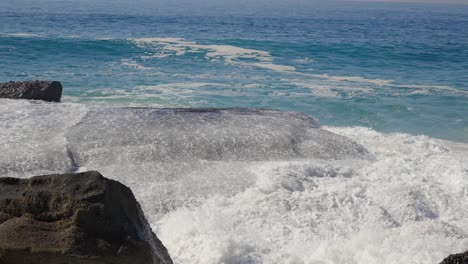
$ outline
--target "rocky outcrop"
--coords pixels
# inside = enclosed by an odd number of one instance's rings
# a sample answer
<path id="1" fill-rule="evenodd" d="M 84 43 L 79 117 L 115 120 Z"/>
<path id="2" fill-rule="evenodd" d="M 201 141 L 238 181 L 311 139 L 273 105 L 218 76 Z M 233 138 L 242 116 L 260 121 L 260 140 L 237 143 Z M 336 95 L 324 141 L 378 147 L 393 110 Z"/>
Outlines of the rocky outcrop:
<path id="1" fill-rule="evenodd" d="M 129 264 L 172 263 L 166 249 L 152 231 L 130 189 L 119 182 L 104 178 L 99 172 L 84 172 L 86 173 L 38 176 L 28 179 L 6 178 L 0 178 L 0 264 L 60 264 L 65 263 L 72 264 L 76 263 L 83 264 Z"/>
<path id="2" fill-rule="evenodd" d="M 13 82 L 0 83 L 0 98 L 21 99 L 41 100 L 45 101 L 54 102 L 59 102 L 61 98 L 62 92 L 62 86 L 60 82 L 56 81 L 41 81 L 37 80 L 35 81 Z"/>
<path id="3" fill-rule="evenodd" d="M 468 264 L 468 251 L 466 251 L 466 252 L 458 254 L 454 254 L 449 256 L 443 260 L 440 264 Z"/>

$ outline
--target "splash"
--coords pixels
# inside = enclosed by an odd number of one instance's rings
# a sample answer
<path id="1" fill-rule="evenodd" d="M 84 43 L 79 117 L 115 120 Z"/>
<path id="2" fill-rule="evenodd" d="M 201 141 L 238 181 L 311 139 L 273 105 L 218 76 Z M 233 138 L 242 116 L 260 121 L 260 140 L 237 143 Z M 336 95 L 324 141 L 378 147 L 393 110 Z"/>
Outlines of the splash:
<path id="1" fill-rule="evenodd" d="M 468 145 L 399 133 L 383 134 L 367 128 L 355 127 L 319 127 L 316 119 L 298 113 L 248 109 L 169 109 L 138 107 L 118 107 L 67 103 L 63 104 L 2 100 L 0 121 L 0 166 L 3 175 L 24 177 L 38 174 L 71 171 L 96 170 L 131 187 L 155 230 L 177 263 L 436 263 L 451 253 L 464 250 L 468 245 L 468 213 L 465 209 L 468 205 Z"/>
<path id="2" fill-rule="evenodd" d="M 158 227 L 159 233 L 177 263 L 403 263 L 436 263 L 452 252 L 463 251 L 468 245 L 468 221 L 466 207 L 468 203 L 467 188 L 468 145 L 435 140 L 425 137 L 402 134 L 382 134 L 366 128 L 338 128 L 328 127 L 330 131 L 350 137 L 362 144 L 374 155 L 375 160 L 342 160 L 333 162 L 318 160 L 279 161 L 245 165 L 255 179 L 248 188 L 232 196 L 222 194 L 210 197 L 197 206 L 178 209 L 153 222 Z"/>

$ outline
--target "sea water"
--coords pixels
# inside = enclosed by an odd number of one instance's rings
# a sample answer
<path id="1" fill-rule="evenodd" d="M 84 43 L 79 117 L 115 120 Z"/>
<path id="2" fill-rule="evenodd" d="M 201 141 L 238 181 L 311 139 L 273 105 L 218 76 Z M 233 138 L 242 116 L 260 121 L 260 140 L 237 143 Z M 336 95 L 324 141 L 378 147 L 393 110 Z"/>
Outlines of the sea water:
<path id="1" fill-rule="evenodd" d="M 0 173 L 4 176 L 26 177 L 41 174 L 75 171 L 96 170 L 131 187 L 151 224 L 176 263 L 436 263 L 447 255 L 468 249 L 468 49 L 468 7 L 448 5 L 296 2 L 252 3 L 142 3 L 133 6 L 125 2 L 83 1 L 80 5 L 67 1 L 15 1 L 0 2 L 0 81 L 36 79 L 60 80 L 65 85 L 62 104 L 2 99 L 0 107 Z M 235 108 L 217 110 L 207 108 Z"/>

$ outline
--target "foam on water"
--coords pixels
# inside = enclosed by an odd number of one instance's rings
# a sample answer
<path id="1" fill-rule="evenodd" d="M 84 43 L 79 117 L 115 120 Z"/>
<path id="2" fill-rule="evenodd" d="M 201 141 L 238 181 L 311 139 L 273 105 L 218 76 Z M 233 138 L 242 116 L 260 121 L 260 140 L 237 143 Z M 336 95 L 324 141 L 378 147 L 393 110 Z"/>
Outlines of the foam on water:
<path id="1" fill-rule="evenodd" d="M 32 38 L 39 37 L 42 35 L 31 33 L 11 33 L 9 34 L 0 34 L 0 37 L 6 36 L 7 37 L 11 37 L 28 38 Z"/>
<path id="2" fill-rule="evenodd" d="M 271 52 L 228 45 L 203 44 L 181 38 L 140 38 L 129 40 L 147 53 L 139 58 L 146 62 L 147 61 L 173 56 L 184 56 L 188 54 L 204 54 L 207 63 L 223 61 L 227 64 L 244 68 L 257 68 L 269 70 L 278 73 L 282 74 L 282 80 L 284 84 L 297 86 L 299 88 L 311 88 L 311 94 L 315 96 L 326 97 L 342 97 L 365 96 L 383 94 L 390 96 L 432 95 L 467 96 L 468 92 L 463 90 L 448 86 L 440 85 L 420 85 L 400 83 L 390 79 L 367 78 L 360 76 L 336 76 L 323 73 L 323 74 L 312 73 L 313 69 L 305 67 L 298 71 L 295 66 L 280 64 L 274 61 L 278 58 L 272 57 Z M 150 69 L 133 61 L 131 66 L 145 70 Z M 309 63 L 314 60 L 309 58 L 305 60 L 299 60 L 303 63 Z M 198 76 L 191 76 L 191 78 L 195 83 Z"/>
<path id="3" fill-rule="evenodd" d="M 351 82 L 366 83 L 373 84 L 381 86 L 388 85 L 394 82 L 392 80 L 376 79 L 371 79 L 365 78 L 358 76 L 331 76 L 327 74 L 304 74 L 307 76 L 314 77 L 322 79 L 325 79 L 334 82 Z"/>
<path id="4" fill-rule="evenodd" d="M 468 91 L 462 90 L 447 86 L 443 86 L 423 85 L 412 85 L 396 84 L 392 85 L 395 87 L 401 88 L 412 89 L 414 90 L 409 93 L 416 93 L 433 94 L 434 91 L 441 93 L 446 93 L 454 95 L 468 96 Z"/>
<path id="5" fill-rule="evenodd" d="M 2 100 L 0 115 L 0 140 L 7 143 L 0 145 L 0 166 L 3 175 L 24 177 L 38 174 L 92 169 L 118 180 L 131 187 L 155 230 L 176 263 L 436 263 L 449 254 L 468 248 L 468 160 L 468 145 L 399 133 L 384 134 L 362 127 L 327 127 L 320 129 L 315 119 L 298 113 L 245 109 L 168 109 L 116 107 L 68 103 L 64 104 Z"/>
<path id="6" fill-rule="evenodd" d="M 142 65 L 141 65 L 135 61 L 130 59 L 122 59 L 121 61 L 121 65 L 136 69 L 141 70 L 149 70 L 154 69 L 150 67 L 146 67 Z"/>
<path id="7" fill-rule="evenodd" d="M 228 45 L 210 45 L 200 44 L 196 42 L 190 41 L 180 38 L 141 38 L 131 40 L 139 47 L 152 50 L 154 54 L 142 56 L 142 60 L 146 60 L 156 58 L 162 58 L 170 56 L 181 56 L 187 53 L 205 53 L 205 58 L 208 60 L 215 61 L 222 60 L 226 63 L 236 65 L 263 68 L 280 72 L 285 72 L 294 71 L 296 67 L 276 64 L 273 63 L 273 58 L 269 52 L 260 50 L 250 49 Z M 251 60 L 251 62 L 247 62 L 246 60 Z"/>
<path id="8" fill-rule="evenodd" d="M 67 136 L 69 148 L 74 155 L 76 163 L 84 169 L 96 169 L 131 186 L 144 196 L 142 203 L 150 213 L 152 219 L 158 219 L 165 213 L 185 205 L 192 206 L 215 194 L 234 194 L 250 185 L 255 179 L 250 171 L 244 168 L 261 161 L 314 157 L 334 159 L 347 156 L 366 156 L 367 152 L 359 146 L 344 138 L 316 128 L 316 121 L 304 115 L 262 110 L 201 110 L 99 107 L 91 109 L 78 125 L 71 129 Z M 326 149 L 337 149 L 331 153 Z"/>
<path id="9" fill-rule="evenodd" d="M 306 160 L 267 162 L 250 167 L 250 171 L 256 178 L 255 183 L 233 196 L 218 195 L 211 197 L 195 208 L 182 208 L 165 215 L 161 220 L 155 222 L 160 235 L 177 263 L 432 263 L 436 263 L 450 253 L 465 250 L 468 245 L 468 213 L 465 208 L 468 204 L 468 145 L 434 140 L 426 137 L 401 134 L 382 134 L 366 128 L 328 128 L 330 131 L 350 137 L 365 146 L 375 157 L 373 161 L 353 160 L 330 161 Z"/>
<path id="10" fill-rule="evenodd" d="M 62 104 L 17 100 L 2 99 L 0 106 L 0 153 L 0 175 L 5 176 L 27 176 L 73 170 L 67 154 L 65 132 L 85 115 L 87 110 L 83 105 L 62 103 Z"/>
<path id="11" fill-rule="evenodd" d="M 195 82 L 186 82 L 182 83 L 172 83 L 162 84 L 150 86 L 139 86 L 135 87 L 136 90 L 145 91 L 157 91 L 171 93 L 175 91 L 173 90 L 188 90 L 193 92 L 193 91 L 189 89 L 198 88 L 206 86 L 227 86 L 224 84 L 219 83 Z"/>

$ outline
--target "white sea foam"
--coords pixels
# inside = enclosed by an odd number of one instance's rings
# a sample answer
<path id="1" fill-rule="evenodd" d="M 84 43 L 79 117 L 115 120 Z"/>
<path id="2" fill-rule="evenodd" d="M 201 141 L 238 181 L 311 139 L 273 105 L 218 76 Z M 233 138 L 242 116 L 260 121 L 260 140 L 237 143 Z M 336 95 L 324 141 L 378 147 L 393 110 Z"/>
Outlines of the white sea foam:
<path id="1" fill-rule="evenodd" d="M 468 245 L 468 212 L 464 209 L 468 204 L 468 146 L 424 137 L 401 134 L 382 134 L 366 128 L 328 128 L 332 131 L 350 137 L 367 147 L 375 157 L 372 161 L 345 160 L 336 162 L 316 161 L 282 161 L 245 165 L 256 178 L 256 182 L 249 187 L 233 196 L 215 195 L 194 208 L 181 208 L 166 215 L 156 223 L 161 238 L 168 247 L 176 263 L 412 263 L 437 263 L 448 254 L 465 250 Z"/>
<path id="2" fill-rule="evenodd" d="M 228 87 L 229 85 L 218 83 L 189 82 L 182 83 L 167 83 L 155 85 L 151 85 L 139 86 L 135 87 L 129 94 L 131 97 L 136 95 L 141 96 L 150 95 L 155 92 L 158 98 L 169 101 L 177 100 L 178 101 L 183 100 L 192 101 L 194 96 L 203 96 L 218 95 L 227 96 L 231 94 L 230 92 L 218 89 L 213 89 L 213 87 L 219 88 L 222 87 Z M 166 105 L 174 107 L 176 105 L 171 104 Z"/>
<path id="3" fill-rule="evenodd" d="M 180 38 L 140 38 L 138 39 L 131 39 L 135 44 L 142 48 L 148 49 L 152 50 L 153 54 L 144 56 L 141 58 L 146 59 L 161 58 L 169 56 L 181 56 L 187 53 L 205 53 L 205 59 L 213 61 L 222 60 L 229 64 L 246 66 L 263 68 L 281 72 L 294 71 L 295 67 L 276 64 L 272 63 L 274 59 L 269 52 L 259 50 L 243 48 L 229 45 L 206 45 Z M 244 60 L 252 60 L 252 62 L 248 62 Z"/>
<path id="4" fill-rule="evenodd" d="M 166 43 L 170 43 L 187 42 L 182 38 L 161 38 L 154 37 L 150 38 L 145 38 L 131 39 L 137 43 L 151 43 L 149 44 L 156 42 Z"/>
<path id="5" fill-rule="evenodd" d="M 336 89 L 336 87 L 324 85 L 314 85 L 309 83 L 305 84 L 300 82 L 298 83 L 293 83 L 296 85 L 300 87 L 302 87 L 310 89 L 310 94 L 311 92 L 314 96 L 327 97 L 340 97 L 339 89 Z"/>
<path id="6" fill-rule="evenodd" d="M 443 92 L 450 95 L 468 95 L 468 91 L 463 90 L 448 86 L 426 85 L 401 84 L 389 79 L 373 79 L 356 76 L 333 76 L 326 74 L 315 74 L 292 71 L 290 73 L 294 76 L 300 76 L 304 79 L 298 79 L 294 78 L 289 80 L 291 84 L 306 88 L 310 88 L 315 95 L 320 96 L 340 96 L 337 92 L 341 92 L 349 96 L 367 94 L 376 94 L 380 92 L 401 96 L 402 95 L 413 95 L 417 94 L 426 95 L 431 95 L 435 92 Z M 403 92 L 400 90 L 395 90 L 394 88 L 405 89 L 409 91 Z"/>
<path id="7" fill-rule="evenodd" d="M 349 82 L 366 83 L 378 85 L 380 86 L 389 85 L 393 83 L 393 80 L 377 79 L 370 79 L 357 76 L 331 76 L 327 74 L 309 74 L 299 73 L 297 74 L 308 76 L 315 78 L 323 79 L 335 82 Z"/>
<path id="8" fill-rule="evenodd" d="M 414 90 L 408 93 L 411 94 L 423 94 L 427 95 L 434 91 L 445 92 L 449 92 L 450 94 L 461 95 L 468 95 L 468 91 L 463 90 L 454 88 L 449 86 L 444 86 L 424 85 L 411 85 L 393 84 L 392 87 L 404 88 L 412 90 Z"/>
<path id="9" fill-rule="evenodd" d="M 295 62 L 303 64 L 308 63 L 316 61 L 315 60 L 311 58 L 306 57 L 304 58 L 299 58 L 294 60 Z"/>
<path id="10" fill-rule="evenodd" d="M 167 83 L 155 85 L 151 85 L 139 86 L 135 87 L 135 89 L 145 91 L 151 90 L 160 91 L 173 91 L 173 89 L 187 89 L 198 88 L 206 86 L 226 86 L 226 85 L 218 83 L 198 82 L 179 82 L 177 83 Z"/>
<path id="11" fill-rule="evenodd" d="M 0 110 L 0 157 L 0 175 L 5 176 L 21 176 L 37 174 L 54 173 L 71 170 L 71 165 L 66 153 L 66 146 L 65 131 L 81 119 L 86 113 L 86 109 L 83 105 L 66 103 L 58 104 L 29 101 L 1 99 Z"/>
<path id="12" fill-rule="evenodd" d="M 121 61 L 121 65 L 136 69 L 141 70 L 149 70 L 153 69 L 152 67 L 148 67 L 144 66 L 133 60 L 129 59 L 122 59 Z"/>
<path id="13" fill-rule="evenodd" d="M 7 34 L 0 34 L 0 36 L 16 37 L 25 38 L 39 37 L 41 36 L 40 34 L 30 33 L 9 33 Z"/>
<path id="14" fill-rule="evenodd" d="M 295 67 L 283 65 L 281 65 L 270 63 L 254 63 L 250 65 L 252 65 L 256 67 L 268 69 L 279 72 L 289 72 L 297 70 L 295 68 Z"/>
<path id="15" fill-rule="evenodd" d="M 448 86 L 419 85 L 401 84 L 396 83 L 394 80 L 376 79 L 369 79 L 357 76 L 331 76 L 324 74 L 306 74 L 295 72 L 294 71 L 293 76 L 301 76 L 301 78 L 285 78 L 281 79 L 286 83 L 289 83 L 298 87 L 310 89 L 311 93 L 317 96 L 330 97 L 353 96 L 362 96 L 375 95 L 381 93 L 397 96 L 418 95 L 432 95 L 438 93 L 443 93 L 449 95 L 460 95 L 464 96 L 468 95 L 468 91 L 466 91 Z"/>
<path id="16" fill-rule="evenodd" d="M 111 102 L 117 104 L 124 103 L 147 104 L 160 107 L 181 107 L 189 105 L 194 106 L 201 104 L 206 103 L 205 99 L 195 100 L 194 96 L 212 96 L 210 95 L 222 96 L 239 95 L 240 92 L 230 91 L 223 90 L 226 87 L 231 87 L 227 84 L 211 82 L 177 82 L 175 83 L 166 83 L 151 85 L 136 86 L 128 89 L 102 88 L 91 89 L 84 91 L 83 95 L 79 98 L 75 97 L 65 96 L 64 101 L 69 102 L 92 101 L 96 103 L 100 103 Z"/>
<path id="17" fill-rule="evenodd" d="M 385 134 L 363 127 L 324 127 L 335 135 L 316 128 L 316 121 L 299 114 L 270 111 L 240 110 L 227 111 L 199 110 L 190 111 L 131 108 L 2 100 L 0 107 L 0 167 L 4 175 L 28 176 L 36 174 L 71 170 L 66 149 L 73 155 L 80 170 L 94 169 L 131 187 L 155 230 L 176 263 L 436 263 L 449 254 L 466 250 L 468 243 L 468 145 L 399 133 Z M 364 146 L 370 153 L 365 152 L 358 144 Z"/>
<path id="18" fill-rule="evenodd" d="M 250 83 L 246 84 L 243 84 L 242 87 L 245 88 L 251 89 L 260 88 L 267 87 L 267 85 L 266 84 L 258 83 Z"/>
<path id="19" fill-rule="evenodd" d="M 304 80 L 300 79 L 286 79 L 287 82 L 301 88 L 309 89 L 309 92 L 316 96 L 327 97 L 355 96 L 358 95 L 364 96 L 365 95 L 374 94 L 375 90 L 371 87 L 367 87 L 355 86 L 343 84 L 332 84 L 326 81 L 322 81 L 318 80 L 305 82 Z"/>
<path id="20" fill-rule="evenodd" d="M 468 95 L 468 91 L 461 90 L 453 87 L 445 86 L 402 84 L 390 79 L 367 78 L 359 76 L 335 76 L 327 74 L 318 74 L 298 71 L 294 66 L 274 63 L 275 59 L 269 52 L 260 50 L 250 49 L 228 45 L 207 45 L 179 38 L 141 38 L 130 40 L 141 48 L 151 51 L 150 54 L 142 56 L 142 60 L 148 60 L 156 58 L 162 58 L 170 56 L 182 56 L 188 53 L 202 53 L 208 61 L 223 61 L 228 64 L 244 67 L 261 68 L 284 74 L 285 78 L 292 77 L 292 85 L 297 77 L 302 77 L 301 83 L 309 83 L 305 87 L 313 86 L 312 93 L 317 96 L 336 97 L 344 94 L 350 96 L 362 94 L 377 93 L 385 89 L 385 93 L 397 95 L 405 95 L 424 94 L 429 95 L 435 92 L 443 92 L 453 95 Z M 309 58 L 294 60 L 298 63 L 306 63 L 313 60 Z M 408 92 L 394 91 L 391 88 L 397 88 L 408 89 Z M 329 89 L 328 86 L 336 85 Z"/>

